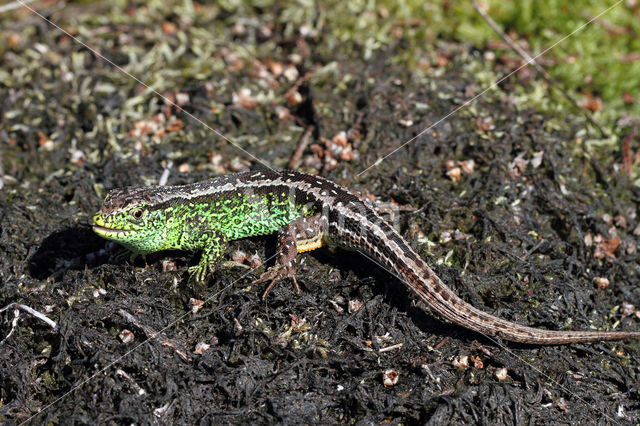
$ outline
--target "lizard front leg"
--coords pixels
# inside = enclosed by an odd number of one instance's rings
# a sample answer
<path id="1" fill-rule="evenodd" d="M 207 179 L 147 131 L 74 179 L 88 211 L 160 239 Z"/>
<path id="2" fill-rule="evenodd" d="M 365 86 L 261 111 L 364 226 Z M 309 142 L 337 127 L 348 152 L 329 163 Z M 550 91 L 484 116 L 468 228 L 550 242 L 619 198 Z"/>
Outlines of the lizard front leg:
<path id="1" fill-rule="evenodd" d="M 195 247 L 201 249 L 201 257 L 197 265 L 195 265 L 189 268 L 190 279 L 194 279 L 198 283 L 204 282 L 208 273 L 215 271 L 217 262 L 221 259 L 228 245 L 228 240 L 222 233 L 215 233 L 214 234 L 201 236 L 197 242 L 188 242 L 184 245 L 190 245 Z"/>
<path id="2" fill-rule="evenodd" d="M 257 279 L 252 283 L 255 284 L 271 281 L 269 285 L 263 294 L 263 301 L 276 283 L 285 278 L 291 278 L 298 292 L 301 292 L 295 277 L 295 260 L 298 253 L 309 251 L 319 248 L 324 245 L 323 236 L 326 220 L 320 214 L 315 216 L 303 217 L 297 219 L 281 229 L 278 233 L 277 257 L 275 266 L 266 271 Z"/>

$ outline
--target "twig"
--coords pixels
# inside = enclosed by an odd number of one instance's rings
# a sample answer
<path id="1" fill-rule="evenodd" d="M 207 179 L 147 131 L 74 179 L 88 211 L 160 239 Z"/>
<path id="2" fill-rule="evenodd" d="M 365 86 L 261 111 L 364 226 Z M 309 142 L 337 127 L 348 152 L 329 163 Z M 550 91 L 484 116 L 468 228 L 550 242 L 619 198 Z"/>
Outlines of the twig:
<path id="1" fill-rule="evenodd" d="M 5 184 L 4 173 L 2 165 L 2 156 L 0 152 L 0 190 L 2 190 Z"/>
<path id="2" fill-rule="evenodd" d="M 142 396 L 146 394 L 146 391 L 137 383 L 135 381 L 132 377 L 123 370 L 119 368 L 117 368 L 115 374 L 126 378 L 134 389 L 138 396 Z"/>
<path id="3" fill-rule="evenodd" d="M 5 338 L 1 341 L 0 340 L 0 344 L 3 344 L 6 340 L 10 338 L 10 337 L 16 329 L 20 314 L 19 309 L 16 308 L 14 311 L 14 318 L 12 322 L 11 330 L 10 331 Z"/>
<path id="4" fill-rule="evenodd" d="M 296 149 L 287 167 L 290 169 L 296 169 L 299 165 L 302 155 L 304 151 L 308 145 L 310 136 L 314 130 L 314 126 L 310 125 L 305 131 L 301 137 L 299 141 Z"/>
<path id="5" fill-rule="evenodd" d="M 379 353 L 382 353 L 397 349 L 401 348 L 403 345 L 403 343 L 399 343 L 394 345 L 393 345 L 383 348 L 382 347 L 379 351 Z"/>
<path id="6" fill-rule="evenodd" d="M 575 107 L 584 114 L 587 119 L 592 125 L 598 129 L 603 137 L 607 138 L 610 136 L 608 131 L 586 110 L 580 106 L 576 100 L 553 80 L 550 74 L 539 64 L 522 48 L 515 43 L 497 24 L 491 17 L 487 15 L 477 3 L 473 1 L 473 7 L 494 31 L 517 53 L 529 64 L 533 66 L 535 70 L 539 72 L 547 83 L 553 88 L 557 90 Z"/>
<path id="7" fill-rule="evenodd" d="M 0 340 L 0 345 L 4 343 L 14 332 L 17 326 L 18 321 L 20 316 L 20 310 L 30 314 L 35 317 L 45 322 L 55 330 L 58 330 L 59 328 L 58 324 L 43 314 L 25 305 L 13 302 L 2 308 L 0 308 L 0 313 L 12 308 L 14 309 L 14 315 L 10 332 L 7 335 L 1 342 Z"/>
<path id="8" fill-rule="evenodd" d="M 171 169 L 173 165 L 173 161 L 171 160 L 169 161 L 168 161 L 158 182 L 159 187 L 160 186 L 165 186 L 168 180 L 170 173 L 170 169 Z"/>
<path id="9" fill-rule="evenodd" d="M 632 141 L 634 140 L 637 134 L 639 124 L 635 123 L 629 133 L 623 138 L 622 143 L 622 149 L 623 165 L 627 176 L 631 176 L 633 159 L 631 157 L 631 149 L 630 151 Z"/>

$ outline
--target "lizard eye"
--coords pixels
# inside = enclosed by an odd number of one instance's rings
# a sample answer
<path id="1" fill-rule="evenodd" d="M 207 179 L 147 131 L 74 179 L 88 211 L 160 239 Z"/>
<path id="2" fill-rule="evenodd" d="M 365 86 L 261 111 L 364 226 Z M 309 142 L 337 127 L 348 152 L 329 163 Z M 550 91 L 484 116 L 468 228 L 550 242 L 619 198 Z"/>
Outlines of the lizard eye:
<path id="1" fill-rule="evenodd" d="M 142 217 L 143 211 L 142 209 L 137 209 L 133 211 L 132 214 L 134 218 L 134 219 L 138 220 Z"/>

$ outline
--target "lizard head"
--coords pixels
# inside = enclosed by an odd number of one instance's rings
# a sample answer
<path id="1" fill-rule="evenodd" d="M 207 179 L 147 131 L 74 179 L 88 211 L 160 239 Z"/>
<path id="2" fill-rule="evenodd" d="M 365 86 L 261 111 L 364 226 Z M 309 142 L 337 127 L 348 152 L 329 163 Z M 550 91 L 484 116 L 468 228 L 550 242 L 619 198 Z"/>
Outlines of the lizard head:
<path id="1" fill-rule="evenodd" d="M 101 208 L 93 217 L 93 231 L 101 237 L 117 242 L 136 253 L 149 253 L 163 249 L 167 231 L 167 224 L 162 209 L 154 209 L 153 188 L 139 188 L 127 187 L 113 190 L 108 194 Z"/>

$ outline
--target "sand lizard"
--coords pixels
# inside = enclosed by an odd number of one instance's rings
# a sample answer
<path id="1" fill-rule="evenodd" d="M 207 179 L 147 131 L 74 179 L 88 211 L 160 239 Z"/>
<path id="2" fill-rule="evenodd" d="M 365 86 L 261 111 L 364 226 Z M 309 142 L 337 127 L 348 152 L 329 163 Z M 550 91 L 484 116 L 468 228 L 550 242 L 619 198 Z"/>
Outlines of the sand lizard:
<path id="1" fill-rule="evenodd" d="M 428 265 L 395 230 L 353 192 L 324 178 L 289 170 L 279 171 L 257 171 L 226 175 L 188 185 L 172 186 L 128 187 L 111 191 L 94 219 L 93 229 L 98 235 L 121 244 L 135 253 L 145 254 L 168 249 L 201 251 L 202 255 L 198 264 L 190 269 L 191 276 L 202 282 L 223 255 L 229 241 L 252 236 L 278 233 L 278 257 L 275 265 L 254 282 L 272 281 L 267 290 L 284 277 L 296 280 L 294 263 L 297 253 L 312 250 L 328 244 L 365 252 L 398 276 L 430 308 L 446 320 L 489 336 L 498 336 L 511 341 L 538 344 L 548 344 L 640 338 L 640 331 L 557 331 L 528 327 L 493 316 L 468 304 L 447 287 Z"/>

